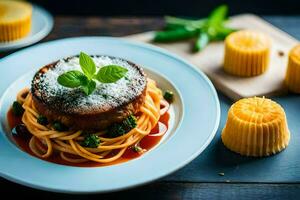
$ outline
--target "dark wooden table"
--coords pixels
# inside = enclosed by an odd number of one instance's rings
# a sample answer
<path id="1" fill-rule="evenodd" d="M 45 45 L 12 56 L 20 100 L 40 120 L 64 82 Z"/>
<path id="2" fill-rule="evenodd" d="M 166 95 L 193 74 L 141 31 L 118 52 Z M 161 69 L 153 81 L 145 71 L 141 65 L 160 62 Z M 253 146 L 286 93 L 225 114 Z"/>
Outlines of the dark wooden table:
<path id="1" fill-rule="evenodd" d="M 300 195 L 300 184 L 294 183 L 285 183 L 247 182 L 232 182 L 225 179 L 214 182 L 210 181 L 204 182 L 198 182 L 193 179 L 189 180 L 185 178 L 184 180 L 171 175 L 166 178 L 156 182 L 130 190 L 107 194 L 89 195 L 71 195 L 51 193 L 37 190 L 29 188 L 0 179 L 0 187 L 1 195 L 7 194 L 11 199 L 14 195 L 20 195 L 24 197 L 38 197 L 43 199 L 47 198 L 60 199 L 92 199 L 121 199 L 125 198 L 138 199 L 196 199 L 200 198 L 207 199 L 297 199 L 297 195 Z M 63 38 L 81 36 L 122 36 L 161 28 L 163 24 L 162 18 L 138 18 L 132 17 L 128 18 L 109 18 L 89 17 L 87 18 L 59 16 L 55 18 L 55 25 L 53 30 L 49 36 L 45 38 L 42 42 Z M 277 16 L 265 16 L 264 18 L 271 23 L 288 32 L 295 37 L 300 39 L 300 16 L 283 17 Z M 10 53 L 0 54 L 0 58 L 9 54 Z M 207 154 L 206 150 L 199 156 Z M 188 166 L 180 170 L 183 172 Z M 23 172 L 26 173 L 26 168 Z"/>

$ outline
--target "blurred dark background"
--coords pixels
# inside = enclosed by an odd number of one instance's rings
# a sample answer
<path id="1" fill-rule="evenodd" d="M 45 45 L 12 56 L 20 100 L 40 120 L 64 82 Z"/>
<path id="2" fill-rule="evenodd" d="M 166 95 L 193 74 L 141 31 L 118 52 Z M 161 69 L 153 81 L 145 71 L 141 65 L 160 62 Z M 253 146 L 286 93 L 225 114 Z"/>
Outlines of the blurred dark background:
<path id="1" fill-rule="evenodd" d="M 230 11 L 230 15 L 242 13 L 249 13 L 249 12 L 261 15 L 300 15 L 300 0 L 231 0 L 227 1 L 219 0 L 29 0 L 46 8 L 54 15 L 87 15 L 110 16 L 156 16 L 169 15 L 186 16 L 197 17 L 206 15 L 213 8 L 224 3 L 229 5 Z"/>

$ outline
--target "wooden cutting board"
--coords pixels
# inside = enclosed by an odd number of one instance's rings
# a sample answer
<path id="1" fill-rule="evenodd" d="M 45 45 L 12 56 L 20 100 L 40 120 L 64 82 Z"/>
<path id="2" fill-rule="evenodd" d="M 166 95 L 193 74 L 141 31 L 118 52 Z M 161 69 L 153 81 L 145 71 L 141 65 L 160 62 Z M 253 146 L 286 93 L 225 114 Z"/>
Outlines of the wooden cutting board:
<path id="1" fill-rule="evenodd" d="M 184 41 L 172 43 L 152 43 L 180 56 L 196 66 L 205 73 L 207 74 L 214 84 L 216 88 L 232 99 L 235 100 L 245 97 L 260 96 L 264 96 L 268 97 L 276 95 L 285 94 L 287 91 L 283 83 L 287 65 L 288 52 L 294 45 L 298 43 L 296 39 L 257 16 L 250 14 L 243 14 L 231 18 L 228 25 L 234 28 L 243 29 L 249 29 L 262 31 L 270 36 L 272 40 L 272 47 L 270 65 L 268 71 L 259 76 L 248 78 L 242 78 L 226 74 L 222 69 L 224 50 L 224 42 L 215 42 L 211 44 L 201 52 L 197 53 L 192 53 L 191 48 L 192 42 Z M 125 38 L 132 40 L 150 43 L 153 36 L 154 32 L 147 32 L 128 36 Z M 283 56 L 278 55 L 280 51 L 285 53 Z"/>

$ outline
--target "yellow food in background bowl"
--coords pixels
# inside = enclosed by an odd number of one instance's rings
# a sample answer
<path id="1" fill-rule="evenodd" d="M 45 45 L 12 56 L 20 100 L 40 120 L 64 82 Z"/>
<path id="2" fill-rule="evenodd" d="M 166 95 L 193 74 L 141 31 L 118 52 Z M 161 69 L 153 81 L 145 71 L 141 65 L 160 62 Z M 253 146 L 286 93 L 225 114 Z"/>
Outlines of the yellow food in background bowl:
<path id="1" fill-rule="evenodd" d="M 285 80 L 285 82 L 289 90 L 295 93 L 300 93 L 300 44 L 299 44 L 296 46 L 290 51 L 289 56 L 288 65 Z"/>
<path id="2" fill-rule="evenodd" d="M 274 101 L 264 98 L 255 97 L 251 98 L 245 98 L 240 100 L 233 104 L 229 110 L 226 124 L 222 132 L 222 141 L 227 148 L 242 155 L 259 157 L 262 156 L 267 156 L 278 153 L 288 146 L 290 138 L 290 133 L 288 127 L 285 113 L 282 107 Z"/>
<path id="3" fill-rule="evenodd" d="M 243 30 L 232 33 L 225 39 L 224 69 L 227 73 L 238 76 L 243 76 L 247 77 L 259 75 L 263 73 L 267 70 L 269 62 L 271 43 L 270 38 L 266 35 L 260 32 L 249 30 Z"/>
<path id="4" fill-rule="evenodd" d="M 31 27 L 32 6 L 28 3 L 24 2 L 8 0 L 1 0 L 0 3 L 0 42 L 7 42 L 19 39 L 24 37 L 28 35 L 30 31 Z"/>

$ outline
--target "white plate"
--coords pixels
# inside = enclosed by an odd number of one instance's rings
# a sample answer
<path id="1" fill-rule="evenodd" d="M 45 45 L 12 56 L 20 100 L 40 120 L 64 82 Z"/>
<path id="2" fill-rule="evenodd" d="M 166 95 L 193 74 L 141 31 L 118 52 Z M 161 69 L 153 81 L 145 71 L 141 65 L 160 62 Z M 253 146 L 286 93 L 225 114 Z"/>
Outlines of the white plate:
<path id="1" fill-rule="evenodd" d="M 45 190 L 69 193 L 86 193 L 115 191 L 147 183 L 167 175 L 184 166 L 200 154 L 212 140 L 217 130 L 220 118 L 220 106 L 216 91 L 207 77 L 190 64 L 179 58 L 159 48 L 149 45 L 131 42 L 120 39 L 105 37 L 80 37 L 53 41 L 31 47 L 10 55 L 0 61 L 0 72 L 3 76 L 0 80 L 0 120 L 1 124 L 0 129 L 0 175 L 9 180 L 32 187 Z M 108 55 L 127 59 L 144 67 L 148 75 L 158 81 L 159 86 L 163 89 L 172 89 L 175 93 L 175 100 L 172 105 L 170 130 L 164 137 L 162 142 L 150 151 L 138 158 L 127 162 L 111 166 L 87 168 L 66 166 L 43 161 L 20 150 L 10 138 L 10 134 L 7 124 L 6 114 L 14 99 L 18 90 L 29 85 L 34 71 L 47 64 L 61 58 L 77 54 L 81 51 L 96 55 Z"/>
<path id="2" fill-rule="evenodd" d="M 15 41 L 3 43 L 0 43 L 0 52 L 3 52 L 16 49 L 30 45 L 35 43 L 47 36 L 52 29 L 53 27 L 53 17 L 47 11 L 40 7 L 35 5 L 33 5 L 32 22 L 31 33 L 30 31 L 29 35 L 24 38 Z"/>

